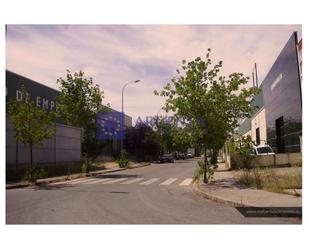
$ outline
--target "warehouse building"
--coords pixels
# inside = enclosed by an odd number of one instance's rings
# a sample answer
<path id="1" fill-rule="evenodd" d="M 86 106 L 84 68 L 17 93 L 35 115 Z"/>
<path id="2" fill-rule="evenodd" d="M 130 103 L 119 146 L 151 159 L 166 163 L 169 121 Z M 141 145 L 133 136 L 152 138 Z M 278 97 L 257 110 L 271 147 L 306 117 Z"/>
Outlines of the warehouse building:
<path id="1" fill-rule="evenodd" d="M 77 162 L 81 161 L 81 152 L 82 132 L 81 128 L 66 125 L 65 121 L 58 118 L 55 121 L 55 133 L 52 138 L 44 141 L 43 146 L 35 147 L 33 154 L 35 162 L 42 164 L 57 164 Z M 6 101 L 13 100 L 21 100 L 22 97 L 20 89 L 23 84 L 30 93 L 30 97 L 35 103 L 38 108 L 43 108 L 51 112 L 56 111 L 57 107 L 56 97 L 59 95 L 59 91 L 51 88 L 15 73 L 10 71 L 6 70 Z M 6 163 L 8 168 L 15 167 L 18 165 L 25 165 L 30 161 L 29 148 L 20 142 L 16 141 L 14 137 L 14 128 L 8 121 L 8 117 L 6 117 Z M 125 126 L 132 126 L 132 117 L 125 115 Z M 115 146 L 118 146 L 119 142 L 114 141 Z"/>

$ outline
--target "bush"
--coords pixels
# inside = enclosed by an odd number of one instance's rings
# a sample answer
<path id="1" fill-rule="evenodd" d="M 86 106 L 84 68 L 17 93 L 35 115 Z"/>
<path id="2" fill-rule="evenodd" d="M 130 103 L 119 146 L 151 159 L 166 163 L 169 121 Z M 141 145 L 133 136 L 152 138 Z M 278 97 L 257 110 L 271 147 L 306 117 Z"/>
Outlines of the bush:
<path id="1" fill-rule="evenodd" d="M 245 137 L 240 137 L 239 139 L 230 141 L 229 148 L 230 148 L 231 160 L 231 167 L 234 169 L 242 169 L 247 168 L 247 169 L 251 168 L 251 163 L 254 157 L 251 153 L 251 136 L 247 136 Z"/>
<path id="2" fill-rule="evenodd" d="M 30 168 L 26 171 L 25 176 L 25 177 L 27 181 L 35 183 L 37 179 L 44 178 L 47 174 L 47 172 L 42 168 L 41 168 L 34 167 Z"/>
<path id="3" fill-rule="evenodd" d="M 124 150 L 121 151 L 121 156 L 119 160 L 117 161 L 120 168 L 123 168 L 128 166 L 129 160 L 127 158 L 127 152 Z"/>
<path id="4" fill-rule="evenodd" d="M 81 167 L 81 172 L 84 173 L 89 173 L 90 169 L 90 167 L 89 163 L 83 163 Z"/>
<path id="5" fill-rule="evenodd" d="M 124 168 L 128 166 L 129 160 L 125 159 L 119 159 L 118 162 L 118 164 L 120 168 Z"/>
<path id="6" fill-rule="evenodd" d="M 302 167 L 302 158 L 299 158 L 297 162 L 297 167 Z"/>
<path id="7" fill-rule="evenodd" d="M 198 169 L 195 174 L 193 180 L 194 181 L 199 181 L 200 178 L 203 174 L 204 176 L 204 173 L 206 169 L 207 168 L 207 174 L 208 180 L 211 180 L 213 178 L 214 172 L 214 165 L 209 165 L 207 166 L 209 167 L 205 167 L 205 161 L 201 160 L 199 160 L 198 163 Z"/>

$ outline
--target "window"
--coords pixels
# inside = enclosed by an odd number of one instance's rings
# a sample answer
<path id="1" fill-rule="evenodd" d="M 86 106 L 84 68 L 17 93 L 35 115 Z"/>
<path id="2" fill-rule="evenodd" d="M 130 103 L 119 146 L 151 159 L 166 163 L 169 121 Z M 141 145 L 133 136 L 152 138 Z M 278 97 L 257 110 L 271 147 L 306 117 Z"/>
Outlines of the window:
<path id="1" fill-rule="evenodd" d="M 273 153 L 272 149 L 268 146 L 264 146 L 266 147 L 261 147 L 257 148 L 257 150 L 258 154 L 262 154 Z"/>
<path id="2" fill-rule="evenodd" d="M 256 144 L 259 145 L 260 143 L 260 130 L 258 127 L 256 130 Z"/>
<path id="3" fill-rule="evenodd" d="M 281 118 L 276 119 L 276 137 L 277 153 L 285 153 L 285 150 L 284 141 L 282 137 L 284 136 L 283 126 L 284 124 L 283 116 L 279 117 Z"/>

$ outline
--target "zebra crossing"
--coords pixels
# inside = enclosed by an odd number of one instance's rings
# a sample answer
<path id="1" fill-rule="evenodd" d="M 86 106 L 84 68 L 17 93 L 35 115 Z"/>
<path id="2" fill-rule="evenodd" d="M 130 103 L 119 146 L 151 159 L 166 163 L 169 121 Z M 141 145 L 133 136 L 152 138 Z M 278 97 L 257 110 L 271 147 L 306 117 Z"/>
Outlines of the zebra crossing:
<path id="1" fill-rule="evenodd" d="M 191 178 L 180 179 L 176 178 L 153 178 L 147 179 L 139 177 L 131 179 L 131 178 L 126 177 L 124 178 L 100 178 L 102 179 L 94 178 L 86 178 L 73 180 L 65 182 L 59 182 L 48 184 L 51 185 L 59 185 L 63 184 L 70 185 L 95 185 L 93 184 L 101 185 L 105 185 L 117 183 L 119 184 L 126 185 L 134 184 L 146 186 L 152 185 L 165 186 L 173 185 L 184 186 L 188 186 L 191 184 L 193 179 Z"/>

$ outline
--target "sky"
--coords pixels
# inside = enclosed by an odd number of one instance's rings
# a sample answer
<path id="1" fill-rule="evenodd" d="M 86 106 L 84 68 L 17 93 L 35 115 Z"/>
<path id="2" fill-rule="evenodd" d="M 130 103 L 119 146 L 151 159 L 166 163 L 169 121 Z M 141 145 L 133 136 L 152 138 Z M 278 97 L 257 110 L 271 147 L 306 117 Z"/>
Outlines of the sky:
<path id="1" fill-rule="evenodd" d="M 161 109 L 164 103 L 164 99 L 153 94 L 153 90 L 161 90 L 166 83 L 176 74 L 176 69 L 180 68 L 182 59 L 192 60 L 199 56 L 203 58 L 206 54 L 208 47 L 212 49 L 211 57 L 214 62 L 223 61 L 222 75 L 228 75 L 234 72 L 241 72 L 251 77 L 255 61 L 257 63 L 259 83 L 261 83 L 293 31 L 298 31 L 299 37 L 302 36 L 301 25 L 8 25 L 6 36 L 6 69 L 14 72 L 58 90 L 56 80 L 61 77 L 65 77 L 67 68 L 73 72 L 83 70 L 87 77 L 92 77 L 95 84 L 99 85 L 105 96 L 103 104 L 109 103 L 112 108 L 121 111 L 121 93 L 124 83 L 140 79 L 139 83 L 127 85 L 124 95 L 124 112 L 133 118 L 133 125 L 137 119 L 164 113 Z M 252 86 L 251 79 L 247 86 Z"/>

